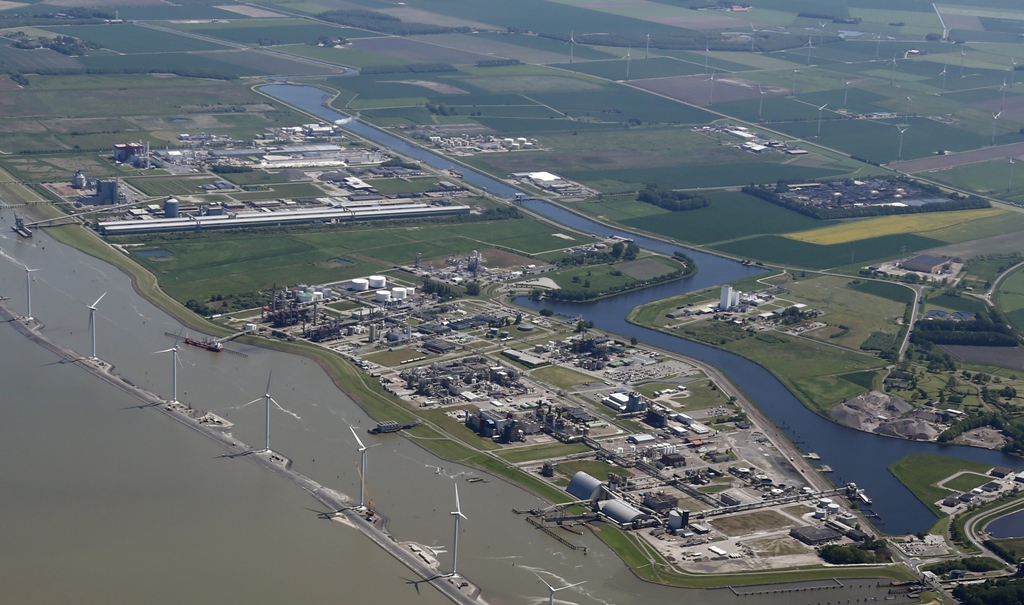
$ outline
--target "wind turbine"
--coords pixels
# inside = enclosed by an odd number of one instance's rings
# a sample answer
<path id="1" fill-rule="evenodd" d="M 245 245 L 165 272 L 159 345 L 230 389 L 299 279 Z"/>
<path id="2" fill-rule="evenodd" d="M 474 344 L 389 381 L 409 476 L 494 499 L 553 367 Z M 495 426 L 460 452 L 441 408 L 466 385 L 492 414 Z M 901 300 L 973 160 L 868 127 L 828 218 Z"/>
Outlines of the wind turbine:
<path id="1" fill-rule="evenodd" d="M 848 92 L 849 84 L 852 82 L 848 81 L 844 81 L 845 86 L 844 89 L 844 97 L 843 110 L 846 111 L 847 107 Z"/>
<path id="2" fill-rule="evenodd" d="M 573 64 L 574 56 L 574 48 L 577 43 L 574 39 L 574 31 L 571 31 L 569 40 L 565 43 L 570 45 L 570 64 Z"/>
<path id="3" fill-rule="evenodd" d="M 1010 168 L 1009 173 L 1009 177 L 1007 189 L 1008 194 L 1012 188 L 1013 175 L 1014 165 L 1014 160 L 1012 156 L 1009 159 Z"/>
<path id="4" fill-rule="evenodd" d="M 751 53 L 755 52 L 754 50 L 756 37 L 755 36 L 757 30 L 754 27 L 753 23 L 750 24 L 752 32 L 750 37 L 751 45 Z"/>
<path id="5" fill-rule="evenodd" d="M 900 133 L 899 146 L 898 157 L 898 161 L 900 161 L 902 156 L 903 135 L 909 128 L 909 124 L 908 126 L 901 128 L 898 125 L 897 127 Z"/>
<path id="6" fill-rule="evenodd" d="M 554 601 L 554 597 L 555 593 L 560 591 L 578 586 L 587 582 L 583 581 L 577 583 L 564 586 L 559 588 L 555 588 L 548 583 L 538 574 L 534 573 L 538 578 L 549 590 L 549 601 L 548 605 L 553 605 Z"/>
<path id="7" fill-rule="evenodd" d="M 791 91 L 792 95 L 795 99 L 797 93 L 796 89 L 797 75 L 799 72 L 799 70 L 794 68 L 793 73 L 793 83 Z"/>
<path id="8" fill-rule="evenodd" d="M 272 369 L 268 376 L 268 380 L 264 396 L 265 404 L 265 446 L 264 451 L 268 453 L 271 452 L 270 443 L 270 409 L 272 398 L 270 392 L 270 387 L 272 376 Z"/>
<path id="9" fill-rule="evenodd" d="M 178 404 L 177 395 L 177 370 L 180 363 L 178 356 L 178 345 L 180 337 L 180 332 L 176 339 L 173 347 L 153 353 L 156 354 L 172 352 L 172 398 L 170 402 L 172 404 Z"/>
<path id="10" fill-rule="evenodd" d="M 92 352 L 91 357 L 92 361 L 98 359 L 97 355 L 96 338 L 96 328 L 95 315 L 99 302 L 105 297 L 106 293 L 104 293 L 91 305 L 86 306 L 90 310 L 89 319 L 89 323 L 91 334 Z"/>
<path id="11" fill-rule="evenodd" d="M 812 43 L 812 39 L 810 36 L 807 43 L 805 46 L 807 49 L 807 53 L 806 64 L 809 66 L 811 55 L 811 51 L 813 47 Z"/>
<path id="12" fill-rule="evenodd" d="M 905 111 L 905 122 L 907 122 L 908 121 L 910 105 L 911 103 L 911 97 L 907 96 L 906 99 L 907 99 L 907 103 Z"/>
<path id="13" fill-rule="evenodd" d="M 1002 112 L 1002 111 L 996 112 L 998 113 L 993 113 L 992 134 L 992 145 L 994 145 L 995 132 L 997 120 L 998 120 Z"/>
<path id="14" fill-rule="evenodd" d="M 880 41 L 881 35 L 879 32 L 876 36 L 876 61 L 879 57 L 880 47 Z"/>
<path id="15" fill-rule="evenodd" d="M 360 500 L 359 509 L 365 509 L 366 505 L 365 498 L 365 481 L 367 458 L 367 453 L 368 447 L 365 446 L 357 434 L 354 427 L 350 426 L 350 429 L 359 446 L 358 450 L 360 454 Z"/>
<path id="16" fill-rule="evenodd" d="M 946 79 L 947 71 L 947 66 L 944 65 L 944 67 L 941 73 L 942 77 L 942 85 L 940 93 L 940 96 L 944 96 Z"/>
<path id="17" fill-rule="evenodd" d="M 26 275 L 26 286 L 27 310 L 26 319 L 31 320 L 33 319 L 31 303 L 31 273 L 38 271 L 40 269 L 30 269 L 26 266 L 23 265 Z"/>
<path id="18" fill-rule="evenodd" d="M 824 29 L 828 22 L 824 22 L 819 22 L 819 26 L 821 27 L 820 38 L 819 46 L 823 45 L 824 33 Z"/>
<path id="19" fill-rule="evenodd" d="M 818 122 L 817 133 L 816 137 L 820 137 L 820 133 L 822 117 L 823 110 L 827 107 L 827 103 L 818 108 L 819 113 Z"/>
<path id="20" fill-rule="evenodd" d="M 456 510 L 450 513 L 454 518 L 454 525 L 453 556 L 452 571 L 450 576 L 455 576 L 457 574 L 458 537 L 459 539 L 460 520 L 464 519 L 468 520 L 466 516 L 461 512 L 460 502 L 458 493 L 457 484 L 455 484 L 455 496 Z"/>
<path id="21" fill-rule="evenodd" d="M 891 87 L 894 83 L 894 81 L 895 71 L 897 67 L 897 63 L 896 54 L 894 53 L 892 61 L 892 67 L 890 85 Z"/>
<path id="22" fill-rule="evenodd" d="M 710 83 L 709 102 L 709 106 L 713 104 L 713 92 L 715 79 L 715 71 L 713 71 L 711 76 L 709 79 Z"/>
<path id="23" fill-rule="evenodd" d="M 645 59 L 649 59 L 650 34 L 649 33 L 646 34 L 646 38 Z"/>
<path id="24" fill-rule="evenodd" d="M 1010 87 L 1012 88 L 1014 84 L 1015 80 L 1015 75 L 1016 67 L 1017 63 L 1014 57 L 1011 56 L 1011 72 Z"/>
<path id="25" fill-rule="evenodd" d="M 1004 81 L 1000 88 L 1001 93 L 1001 100 L 1000 111 L 1004 110 L 1005 98 L 1006 91 L 1007 85 L 1004 77 Z"/>
<path id="26" fill-rule="evenodd" d="M 763 102 L 763 98 L 765 93 L 762 88 L 763 87 L 758 83 L 759 93 L 759 111 L 758 120 L 760 123 L 762 112 Z"/>
<path id="27" fill-rule="evenodd" d="M 626 70 L 626 76 L 625 81 L 629 81 L 630 77 L 629 72 L 630 72 L 631 54 L 631 46 L 627 51 L 626 55 L 622 58 L 626 60 L 627 65 Z"/>
<path id="28" fill-rule="evenodd" d="M 961 46 L 961 56 L 960 69 L 960 73 L 959 77 L 962 78 L 963 76 L 964 61 L 966 53 L 965 51 L 965 47 Z"/>

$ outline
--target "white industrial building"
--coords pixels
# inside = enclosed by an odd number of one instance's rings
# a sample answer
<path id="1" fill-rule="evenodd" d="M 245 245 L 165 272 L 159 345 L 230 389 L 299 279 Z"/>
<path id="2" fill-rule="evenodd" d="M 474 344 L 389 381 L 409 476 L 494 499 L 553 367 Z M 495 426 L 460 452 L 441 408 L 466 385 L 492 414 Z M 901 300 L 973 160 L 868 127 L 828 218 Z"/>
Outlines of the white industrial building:
<path id="1" fill-rule="evenodd" d="M 730 285 L 724 285 L 721 290 L 721 296 L 719 306 L 719 310 L 726 311 L 739 305 L 741 292 L 732 288 Z"/>

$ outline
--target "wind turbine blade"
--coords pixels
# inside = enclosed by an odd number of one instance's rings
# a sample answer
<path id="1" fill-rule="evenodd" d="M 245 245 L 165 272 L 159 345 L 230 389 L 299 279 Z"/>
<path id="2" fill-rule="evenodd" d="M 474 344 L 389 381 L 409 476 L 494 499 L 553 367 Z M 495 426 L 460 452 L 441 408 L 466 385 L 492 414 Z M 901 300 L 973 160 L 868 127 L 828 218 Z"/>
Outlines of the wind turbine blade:
<path id="1" fill-rule="evenodd" d="M 568 585 L 556 590 L 562 590 L 572 588 L 586 583 L 586 581 L 582 581 L 580 582 Z"/>
<path id="2" fill-rule="evenodd" d="M 357 442 L 359 446 L 360 451 L 363 450 L 367 449 L 357 434 L 354 427 L 350 426 L 349 428 Z"/>
<path id="3" fill-rule="evenodd" d="M 270 387 L 272 376 L 272 370 L 271 368 L 268 378 L 268 380 L 265 392 L 265 396 L 269 398 L 270 396 Z"/>
<path id="4" fill-rule="evenodd" d="M 164 353 L 171 352 L 175 351 L 175 348 L 171 348 L 167 349 L 153 352 L 150 354 L 159 354 Z"/>
<path id="5" fill-rule="evenodd" d="M 106 293 L 104 293 L 89 307 L 94 309 L 99 303 L 106 295 Z"/>
<path id="6" fill-rule="evenodd" d="M 541 582 L 552 591 L 555 591 L 554 587 L 553 587 L 541 576 L 535 572 L 534 573 Z"/>
<path id="7" fill-rule="evenodd" d="M 456 514 L 460 517 L 468 520 L 466 516 L 461 512 L 461 508 L 459 496 L 458 491 L 457 482 L 455 485 L 455 489 L 456 511 L 452 514 Z"/>

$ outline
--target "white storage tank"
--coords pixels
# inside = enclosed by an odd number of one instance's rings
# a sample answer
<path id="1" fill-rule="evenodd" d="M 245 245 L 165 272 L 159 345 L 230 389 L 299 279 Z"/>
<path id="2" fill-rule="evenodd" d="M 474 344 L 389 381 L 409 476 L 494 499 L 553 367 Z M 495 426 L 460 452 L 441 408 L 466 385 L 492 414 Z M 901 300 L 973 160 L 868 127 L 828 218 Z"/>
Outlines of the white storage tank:
<path id="1" fill-rule="evenodd" d="M 386 290 L 377 290 L 375 296 L 375 302 L 389 302 L 391 299 L 391 292 Z"/>
<path id="2" fill-rule="evenodd" d="M 324 298 L 323 293 L 322 291 L 315 291 L 311 293 L 313 296 L 313 300 L 315 301 L 322 302 Z"/>
<path id="3" fill-rule="evenodd" d="M 415 294 L 415 287 L 411 286 L 407 286 L 406 289 L 406 293 L 409 298 Z"/>
<path id="4" fill-rule="evenodd" d="M 357 291 L 367 291 L 369 288 L 369 283 L 367 279 L 363 278 L 356 278 L 351 281 L 351 289 Z"/>
<path id="5" fill-rule="evenodd" d="M 669 512 L 668 521 L 668 530 L 677 530 L 682 529 L 683 525 L 683 516 L 682 512 L 677 509 Z"/>
<path id="6" fill-rule="evenodd" d="M 406 298 L 407 294 L 407 288 L 398 286 L 400 287 L 393 287 L 391 291 L 391 295 L 393 300 L 402 300 Z"/>
<path id="7" fill-rule="evenodd" d="M 386 279 L 384 276 L 376 275 L 371 275 L 368 279 L 368 283 L 370 288 L 377 289 L 383 289 L 386 285 Z"/>
<path id="8" fill-rule="evenodd" d="M 829 505 L 833 503 L 831 498 L 821 498 L 818 502 L 818 507 L 821 508 L 825 508 L 829 506 Z"/>
<path id="9" fill-rule="evenodd" d="M 244 331 L 247 333 L 254 333 L 256 332 L 258 328 L 256 324 L 254 323 L 246 323 L 244 327 Z"/>
<path id="10" fill-rule="evenodd" d="M 839 513 L 840 511 L 840 507 L 837 503 L 832 503 L 827 506 L 827 510 L 829 514 L 835 515 Z"/>
<path id="11" fill-rule="evenodd" d="M 333 289 L 329 287 L 324 287 L 322 291 L 324 298 L 332 298 L 334 295 Z"/>

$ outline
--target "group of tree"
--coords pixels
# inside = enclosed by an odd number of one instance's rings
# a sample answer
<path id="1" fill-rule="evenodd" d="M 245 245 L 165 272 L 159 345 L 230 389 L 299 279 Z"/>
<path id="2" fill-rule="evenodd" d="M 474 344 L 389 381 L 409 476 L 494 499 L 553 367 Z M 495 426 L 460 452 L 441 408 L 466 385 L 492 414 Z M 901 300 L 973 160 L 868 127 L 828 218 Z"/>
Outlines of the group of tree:
<path id="1" fill-rule="evenodd" d="M 348 44 L 348 40 L 343 37 L 328 36 L 326 35 L 321 35 L 316 39 L 309 43 L 314 46 L 320 46 L 331 47 L 344 45 Z"/>
<path id="2" fill-rule="evenodd" d="M 239 75 L 226 72 L 220 72 L 198 67 L 180 67 L 176 68 L 166 67 L 138 67 L 104 68 L 89 67 L 77 68 L 56 68 L 35 67 L 25 72 L 43 76 L 60 75 L 127 75 L 157 73 L 164 73 L 176 75 L 180 77 L 198 78 L 222 80 L 237 80 Z M 5 72 L 13 76 L 24 73 L 20 70 L 12 69 Z"/>
<path id="3" fill-rule="evenodd" d="M 939 212 L 986 208 L 991 206 L 988 201 L 976 196 L 963 197 L 956 194 L 950 195 L 948 201 L 926 203 L 916 206 L 868 205 L 860 206 L 822 207 L 804 203 L 799 200 L 781 195 L 786 189 L 786 184 L 781 182 L 775 186 L 757 185 L 750 185 L 743 187 L 742 192 L 795 212 L 820 220 L 827 220 L 921 213 Z"/>
<path id="4" fill-rule="evenodd" d="M 216 164 L 210 167 L 210 169 L 213 173 L 220 174 L 242 173 L 253 172 L 253 168 L 249 166 Z"/>
<path id="5" fill-rule="evenodd" d="M 648 40 L 647 34 L 635 33 L 575 33 L 572 38 L 578 44 L 619 47 L 646 48 L 649 41 L 649 47 L 664 50 L 700 50 L 744 52 L 758 51 L 769 52 L 801 47 L 809 41 L 811 35 L 803 36 L 790 35 L 768 31 L 748 32 L 743 36 L 729 36 L 708 38 L 703 32 L 692 31 L 675 33 L 651 33 Z M 567 43 L 570 36 L 562 31 L 556 32 L 538 32 L 539 36 Z M 834 33 L 825 33 L 825 43 L 842 42 L 844 38 Z M 750 38 L 753 34 L 753 46 Z"/>
<path id="6" fill-rule="evenodd" d="M 413 64 L 391 65 L 375 65 L 365 66 L 360 69 L 360 73 L 364 75 L 373 74 L 425 73 L 453 72 L 458 70 L 452 65 L 447 63 L 415 63 Z"/>
<path id="7" fill-rule="evenodd" d="M 442 103 L 427 102 L 425 105 L 426 109 L 432 114 L 444 116 L 451 116 L 458 115 L 457 108 L 449 106 L 449 105 Z"/>
<path id="8" fill-rule="evenodd" d="M 80 56 L 86 54 L 87 51 L 100 49 L 100 45 L 94 42 L 82 40 L 71 36 L 62 35 L 53 38 L 45 37 L 39 37 L 35 39 L 27 37 L 20 38 L 13 42 L 11 46 L 17 49 L 28 50 L 42 48 L 46 48 L 67 56 Z"/>
<path id="9" fill-rule="evenodd" d="M 991 309 L 987 317 L 981 316 L 975 319 L 963 321 L 951 320 L 923 320 L 916 323 L 910 340 L 915 343 L 926 341 L 937 344 L 1009 347 L 1016 347 L 1019 340 L 1011 326 L 1006 323 L 996 309 Z"/>
<path id="10" fill-rule="evenodd" d="M 423 280 L 422 287 L 422 293 L 430 295 L 436 295 L 442 300 L 448 300 L 460 297 L 459 293 L 450 286 L 444 283 L 427 278 Z"/>
<path id="11" fill-rule="evenodd" d="M 709 206 L 710 202 L 705 196 L 686 192 L 660 188 L 657 184 L 647 184 L 639 193 L 636 199 L 641 202 L 651 204 L 670 211 L 683 211 L 704 208 Z"/>
<path id="12" fill-rule="evenodd" d="M 953 596 L 964 605 L 1018 605 L 1024 601 L 1024 581 L 999 579 L 997 580 L 988 580 L 980 584 L 961 584 L 953 590 Z"/>
<path id="13" fill-rule="evenodd" d="M 981 572 L 997 570 L 1002 568 L 1003 564 L 989 557 L 967 557 L 962 559 L 949 560 L 927 565 L 924 569 L 932 572 L 938 575 L 945 575 L 954 570 L 962 570 L 974 572 Z"/>
<path id="14" fill-rule="evenodd" d="M 828 545 L 819 549 L 819 556 L 828 563 L 836 565 L 879 563 L 891 561 L 891 555 L 884 541 L 869 539 L 855 546 Z"/>
<path id="15" fill-rule="evenodd" d="M 405 22 L 398 18 L 381 12 L 361 9 L 353 9 L 349 10 L 336 10 L 324 12 L 317 15 L 319 19 L 352 27 L 398 36 L 405 36 L 456 33 L 469 33 L 472 28 L 464 27 L 455 28 L 423 23 Z"/>

